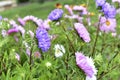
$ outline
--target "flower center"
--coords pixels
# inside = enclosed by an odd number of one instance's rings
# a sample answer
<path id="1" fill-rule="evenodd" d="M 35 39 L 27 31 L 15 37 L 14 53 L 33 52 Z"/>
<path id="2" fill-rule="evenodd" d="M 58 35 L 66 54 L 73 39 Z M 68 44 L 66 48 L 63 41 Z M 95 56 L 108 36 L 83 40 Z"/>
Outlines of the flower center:
<path id="1" fill-rule="evenodd" d="M 109 26 L 110 25 L 110 21 L 106 20 L 106 25 Z"/>

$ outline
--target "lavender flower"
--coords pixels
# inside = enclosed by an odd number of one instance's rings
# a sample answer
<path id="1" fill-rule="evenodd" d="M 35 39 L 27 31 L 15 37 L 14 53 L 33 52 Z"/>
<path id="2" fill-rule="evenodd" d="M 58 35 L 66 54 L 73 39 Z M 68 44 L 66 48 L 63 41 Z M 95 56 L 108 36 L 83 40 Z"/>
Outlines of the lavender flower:
<path id="1" fill-rule="evenodd" d="M 102 7 L 102 9 L 104 13 L 104 15 L 108 18 L 115 18 L 116 14 L 116 10 L 114 6 L 112 6 L 108 3 L 105 3 Z"/>
<path id="2" fill-rule="evenodd" d="M 109 32 L 115 32 L 116 30 L 115 31 L 116 25 L 116 19 L 107 18 L 105 17 L 101 17 L 100 22 L 100 30 L 106 32 L 106 33 Z"/>
<path id="3" fill-rule="evenodd" d="M 96 80 L 95 74 L 96 76 L 97 72 L 97 71 L 94 64 L 93 60 L 90 58 L 85 56 L 80 52 L 76 52 L 75 54 L 76 58 L 76 62 L 79 68 L 81 68 L 85 73 L 87 77 L 86 76 L 86 80 Z"/>
<path id="4" fill-rule="evenodd" d="M 66 8 L 64 9 L 67 9 L 70 15 L 73 15 L 74 14 L 71 7 L 68 5 L 63 6 Z"/>
<path id="5" fill-rule="evenodd" d="M 88 12 L 86 7 L 82 6 L 75 6 L 74 5 L 73 10 L 78 11 L 79 11 L 81 16 L 83 15 L 87 15 Z"/>
<path id="6" fill-rule="evenodd" d="M 23 26 L 25 26 L 25 22 L 22 18 L 18 18 L 18 22 Z"/>
<path id="7" fill-rule="evenodd" d="M 23 21 L 26 22 L 30 20 L 34 22 L 37 26 L 48 30 L 50 29 L 50 27 L 49 22 L 52 20 L 47 19 L 43 21 L 42 19 L 38 19 L 37 17 L 31 16 L 27 16 L 23 18 Z"/>
<path id="8" fill-rule="evenodd" d="M 49 36 L 46 30 L 42 28 L 38 28 L 36 31 L 36 37 L 38 40 L 38 47 L 41 48 L 42 51 L 45 52 L 49 50 L 47 49 L 49 49 L 51 44 Z"/>
<path id="9" fill-rule="evenodd" d="M 12 28 L 7 31 L 8 34 L 15 33 L 19 32 L 19 30 L 15 28 Z"/>
<path id="10" fill-rule="evenodd" d="M 106 0 L 97 0 L 95 1 L 97 6 L 103 6 L 105 4 Z"/>
<path id="11" fill-rule="evenodd" d="M 10 29 L 10 31 L 13 31 L 14 30 L 14 31 L 16 30 L 16 32 L 19 32 L 20 31 L 22 33 L 22 35 L 24 37 L 24 34 L 25 34 L 25 29 L 22 26 L 16 24 L 16 22 L 14 20 L 11 20 L 9 23 L 10 23 L 10 24 L 14 28 Z M 17 31 L 18 30 L 18 31 Z"/>
<path id="12" fill-rule="evenodd" d="M 81 38 L 86 42 L 88 42 L 86 43 L 90 42 L 91 39 L 90 38 L 89 34 L 87 30 L 84 26 L 83 24 L 79 23 L 75 23 L 74 25 L 76 30 Z"/>
<path id="13" fill-rule="evenodd" d="M 61 9 L 55 9 L 48 15 L 48 19 L 53 20 L 51 21 L 57 20 L 62 17 L 63 13 L 63 10 Z"/>

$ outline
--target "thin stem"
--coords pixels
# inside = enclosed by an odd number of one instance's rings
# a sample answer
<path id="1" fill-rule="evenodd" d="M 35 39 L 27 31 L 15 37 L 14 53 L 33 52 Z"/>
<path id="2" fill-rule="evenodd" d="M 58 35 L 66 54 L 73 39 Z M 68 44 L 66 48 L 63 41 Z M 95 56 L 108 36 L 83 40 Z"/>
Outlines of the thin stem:
<path id="1" fill-rule="evenodd" d="M 119 66 L 120 65 L 116 65 L 112 67 L 109 71 L 105 72 L 103 72 L 105 71 L 101 72 L 99 79 L 98 77 L 98 80 L 102 80 L 100 79 L 111 71 L 115 69 L 115 68 Z"/>
<path id="2" fill-rule="evenodd" d="M 69 41 L 70 45 L 74 52 L 75 54 L 75 48 L 73 47 L 73 43 L 72 42 L 68 36 L 69 35 L 65 34 L 67 38 Z M 64 27 L 63 25 L 62 27 L 65 32 L 67 32 L 65 28 Z"/>
<path id="3" fill-rule="evenodd" d="M 29 63 L 30 67 L 30 71 L 32 68 L 32 64 L 31 66 L 32 62 L 32 56 L 33 44 L 30 50 L 30 61 Z"/>
<path id="4" fill-rule="evenodd" d="M 111 65 L 112 60 L 114 60 L 119 53 L 118 51 L 110 60 L 108 63 L 108 67 L 109 65 L 110 63 Z"/>
<path id="5" fill-rule="evenodd" d="M 105 38 L 105 33 L 103 33 L 102 44 L 101 53 L 101 55 L 105 47 L 105 40 L 106 36 Z"/>
<path id="6" fill-rule="evenodd" d="M 94 56 L 96 46 L 98 37 L 99 35 L 99 30 L 100 32 L 99 27 L 100 25 L 101 15 L 99 21 L 97 28 L 95 41 L 93 47 L 91 55 Z"/>

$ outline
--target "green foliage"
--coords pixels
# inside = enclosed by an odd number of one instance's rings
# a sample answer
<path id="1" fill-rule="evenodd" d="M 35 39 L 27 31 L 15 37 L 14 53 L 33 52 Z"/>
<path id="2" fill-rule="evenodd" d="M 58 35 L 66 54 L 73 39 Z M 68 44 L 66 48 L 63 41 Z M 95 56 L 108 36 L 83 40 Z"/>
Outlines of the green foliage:
<path id="1" fill-rule="evenodd" d="M 120 67 L 120 51 L 120 41 L 118 37 L 113 37 L 110 33 L 106 34 L 106 33 L 100 31 L 98 37 L 97 44 L 95 48 L 94 56 L 91 56 L 96 36 L 96 29 L 95 25 L 88 26 L 87 22 L 86 21 L 87 16 L 83 16 L 83 22 L 86 27 L 87 28 L 89 33 L 90 33 L 91 41 L 90 43 L 85 43 L 78 35 L 74 28 L 73 22 L 74 24 L 75 20 L 67 19 L 63 17 L 58 21 L 49 22 L 51 29 L 48 31 L 49 35 L 58 35 L 56 36 L 58 37 L 51 41 L 51 47 L 48 52 L 42 53 L 42 52 L 38 47 L 38 43 L 36 37 L 32 38 L 31 37 L 28 33 L 29 29 L 30 30 L 35 34 L 37 28 L 36 24 L 31 21 L 27 21 L 24 27 L 26 31 L 24 37 L 22 36 L 20 32 L 11 34 L 4 37 L 0 33 L 0 80 L 85 80 L 86 74 L 76 65 L 75 52 L 80 51 L 84 52 L 85 55 L 88 56 L 92 57 L 95 63 L 95 65 L 98 71 L 97 76 L 98 80 L 119 80 L 120 78 Z M 15 20 L 19 17 L 23 17 L 29 14 L 30 15 L 36 16 L 39 18 L 45 19 L 50 11 L 55 8 L 55 3 L 59 2 L 62 0 L 58 0 L 58 1 L 41 4 L 35 3 L 25 6 L 12 9 L 9 11 L 1 12 L 2 17 L 7 17 L 11 19 L 11 18 Z M 95 16 L 90 17 L 92 21 L 90 22 L 93 24 L 99 22 L 98 17 L 99 13 L 95 9 L 95 3 L 91 1 L 88 5 L 89 5 L 88 10 L 95 13 Z M 55 56 L 55 52 L 54 48 L 55 44 L 62 44 L 65 48 L 66 52 L 62 57 L 56 58 Z M 3 30 L 8 30 L 13 27 L 9 24 L 9 20 L 7 21 L 2 20 L 0 26 L 0 32 Z M 26 49 L 24 42 L 27 42 L 30 47 L 31 56 L 27 54 Z M 72 0 L 70 0 L 70 2 L 66 1 L 63 1 L 62 4 L 72 4 L 72 2 L 78 4 L 80 3 L 75 2 Z M 41 52 L 41 57 L 39 58 L 35 57 L 34 54 L 36 51 Z M 119 19 L 118 21 L 117 32 L 118 36 L 120 32 Z M 20 56 L 20 60 L 17 60 L 15 56 L 17 52 Z M 16 37 L 19 39 L 17 43 L 14 37 Z M 79 1 L 79 2 L 84 3 L 85 1 L 81 0 L 83 1 Z M 61 23 L 57 25 L 56 26 L 57 22 Z M 64 9 L 65 13 L 67 12 Z M 119 15 L 116 16 L 119 18 Z M 88 1 L 90 0 L 85 0 Z"/>

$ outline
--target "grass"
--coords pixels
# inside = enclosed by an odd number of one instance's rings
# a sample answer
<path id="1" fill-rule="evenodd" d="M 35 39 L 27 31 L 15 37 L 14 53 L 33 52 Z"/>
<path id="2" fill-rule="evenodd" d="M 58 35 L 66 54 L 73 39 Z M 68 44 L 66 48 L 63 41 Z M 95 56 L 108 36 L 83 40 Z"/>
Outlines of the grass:
<path id="1" fill-rule="evenodd" d="M 14 18 L 19 16 L 22 17 L 29 15 L 31 15 L 39 17 L 43 19 L 47 18 L 47 16 L 49 13 L 50 11 L 51 13 L 51 9 L 52 11 L 55 7 L 56 2 L 57 3 L 66 4 L 70 4 L 72 1 L 71 0 L 67 1 L 63 0 L 61 3 L 61 0 L 57 0 L 59 1 L 48 2 L 42 3 L 44 4 L 36 3 L 32 3 L 24 5 L 19 6 L 5 11 L 1 12 L 0 13 L 3 17 L 11 18 L 15 19 Z"/>
<path id="2" fill-rule="evenodd" d="M 89 32 L 91 37 L 91 42 L 88 44 L 83 43 L 79 38 L 76 33 L 75 34 L 73 30 L 67 31 L 65 32 L 61 26 L 61 25 L 66 27 L 65 29 L 67 30 L 67 27 L 71 26 L 73 27 L 73 22 L 69 20 L 65 19 L 60 19 L 64 21 L 58 26 L 54 24 L 56 23 L 51 23 L 51 28 L 52 28 L 49 32 L 52 36 L 52 34 L 56 34 L 59 36 L 53 42 L 52 40 L 51 48 L 49 52 L 46 52 L 49 54 L 42 54 L 43 61 L 42 59 L 38 61 L 38 59 L 34 58 L 33 59 L 35 63 L 32 67 L 32 70 L 29 68 L 31 65 L 29 62 L 30 61 L 28 56 L 26 56 L 26 51 L 24 46 L 23 45 L 23 40 L 29 42 L 27 43 L 31 45 L 30 46 L 34 45 L 30 42 L 32 42 L 31 38 L 29 38 L 28 34 L 25 35 L 25 40 L 21 38 L 20 38 L 19 43 L 15 44 L 14 43 L 14 39 L 12 35 L 8 39 L 0 37 L 1 39 L 1 43 L 2 47 L 0 51 L 5 58 L 1 59 L 1 65 L 2 65 L 6 64 L 4 69 L 4 66 L 0 67 L 3 68 L 3 73 L 4 74 L 0 75 L 0 80 L 3 80 L 8 78 L 10 80 L 17 80 L 19 77 L 19 80 L 24 80 L 22 79 L 31 80 L 29 79 L 36 80 L 37 78 L 40 80 L 48 80 L 49 78 L 52 80 L 57 80 L 55 79 L 62 80 L 67 80 L 66 75 L 68 75 L 68 80 L 83 80 L 84 75 L 82 71 L 76 66 L 75 61 L 75 57 L 72 53 L 74 52 L 71 49 L 69 40 L 66 39 L 65 34 L 68 34 L 70 39 L 73 43 L 75 48 L 75 51 L 83 51 L 86 56 L 90 55 L 94 42 L 96 35 L 96 28 L 92 26 L 87 26 Z M 101 33 L 101 35 L 99 35 L 96 47 L 95 58 L 94 60 L 98 70 L 98 77 L 102 75 L 102 73 L 106 75 L 101 78 L 101 80 L 120 80 L 119 75 L 120 75 L 119 71 L 120 69 L 116 67 L 113 71 L 112 68 L 118 64 L 119 65 L 120 60 L 119 58 L 120 54 L 114 59 L 112 59 L 117 52 L 119 52 L 120 48 L 119 46 L 120 42 L 118 38 L 114 38 L 109 34 L 102 35 L 105 33 Z M 12 19 L 17 19 L 17 17 L 23 17 L 28 15 L 32 15 L 37 17 L 39 18 L 46 19 L 48 14 L 55 8 L 55 4 L 57 3 L 66 4 L 77 4 L 79 5 L 88 1 L 90 1 L 88 5 L 88 11 L 96 13 L 95 14 L 90 20 L 94 23 L 98 22 L 98 15 L 99 13 L 97 9 L 96 11 L 96 7 L 94 2 L 89 0 L 83 0 L 78 2 L 78 0 L 59 0 L 51 2 L 46 2 L 43 4 L 36 3 L 32 3 L 24 5 L 19 6 L 15 8 L 10 9 L 0 13 L 3 17 L 6 17 Z M 54 57 L 54 52 L 53 48 L 56 43 L 62 44 L 64 45 L 66 49 L 66 54 L 62 57 L 64 58 L 56 59 Z M 16 60 L 12 60 L 13 57 L 8 57 L 12 55 L 8 54 L 12 54 L 16 52 L 20 53 L 21 59 L 21 64 L 13 65 L 17 63 Z M 30 24 L 28 23 L 25 28 L 26 28 L 26 33 L 28 29 L 33 30 L 34 26 L 37 27 L 32 23 Z M 48 61 L 52 63 L 52 68 L 48 68 L 47 70 L 45 65 L 46 61 Z M 33 52 L 37 51 L 38 49 L 37 44 L 35 44 L 33 48 Z M 118 25 L 117 29 L 118 28 L 117 32 L 118 34 L 120 33 L 119 29 L 120 29 Z M 20 37 L 19 33 L 15 35 L 19 37 Z M 3 29 L 3 26 L 7 27 L 8 25 L 3 25 L 2 27 Z M 15 49 L 15 52 L 12 51 L 12 49 Z M 66 67 L 66 64 L 69 64 L 69 66 Z M 108 74 L 105 74 L 108 71 L 110 71 Z M 102 48 L 104 48 L 104 50 L 102 53 Z M 109 61 L 112 63 L 108 65 Z M 35 41 L 36 43 L 36 39 L 32 39 Z M 28 26 L 32 27 L 33 28 L 27 28 L 30 27 Z M 4 45 L 2 44 L 5 43 Z M 6 44 L 9 43 L 8 45 Z M 8 60 L 9 62 L 6 61 Z"/>
<path id="3" fill-rule="evenodd" d="M 6 17 L 10 19 L 14 19 L 20 16 L 20 17 L 24 17 L 28 15 L 32 15 L 40 18 L 45 19 L 47 18 L 47 16 L 51 11 L 52 10 L 55 8 L 55 4 L 58 3 L 63 4 L 61 5 L 68 4 L 73 4 L 71 5 L 76 4 L 78 4 L 79 5 L 87 2 L 87 0 L 82 1 L 76 0 L 72 1 L 74 0 L 64 0 L 60 1 L 62 0 L 58 0 L 56 1 L 46 2 L 42 4 L 38 3 L 30 3 L 22 5 L 20 5 L 17 7 L 7 10 L 6 10 L 2 12 L 0 12 L 0 16 L 1 15 L 4 17 Z M 93 0 L 89 5 L 93 5 L 87 8 L 91 11 L 94 11 L 95 7 L 94 2 L 93 4 Z M 94 6 L 94 10 L 93 8 Z"/>

